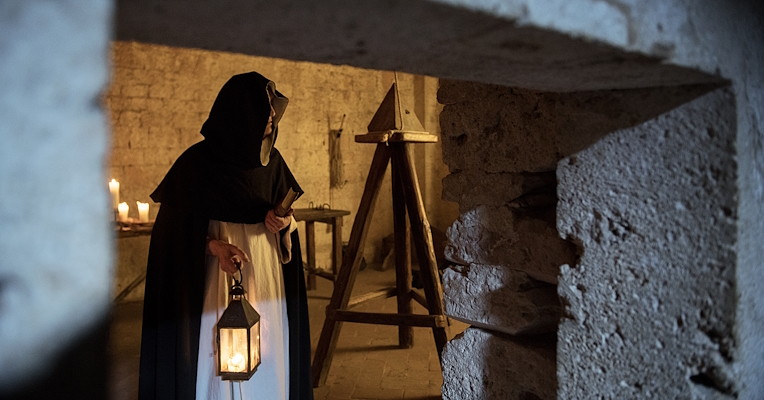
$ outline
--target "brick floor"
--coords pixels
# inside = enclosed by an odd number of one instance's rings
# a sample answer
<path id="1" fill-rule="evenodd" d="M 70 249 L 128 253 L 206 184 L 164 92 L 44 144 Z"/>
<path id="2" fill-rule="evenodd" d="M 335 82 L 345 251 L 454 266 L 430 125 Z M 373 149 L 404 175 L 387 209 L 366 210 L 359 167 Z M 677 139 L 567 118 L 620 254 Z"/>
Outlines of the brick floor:
<path id="1" fill-rule="evenodd" d="M 442 380 L 440 365 L 430 328 L 414 328 L 414 346 L 409 349 L 400 349 L 397 345 L 398 335 L 396 326 L 343 323 L 334 357 L 324 386 L 314 389 L 315 400 L 356 399 L 402 399 L 421 400 L 440 399 Z M 140 347 L 141 303 L 121 303 L 114 307 L 110 352 L 112 363 L 110 386 L 113 400 L 137 400 L 137 384 Z M 329 301 L 333 286 L 329 280 L 317 278 L 317 289 L 308 292 L 312 346 L 314 352 L 323 325 L 325 308 Z M 353 292 L 355 295 L 395 285 L 394 270 L 380 271 L 370 266 L 359 273 Z M 396 298 L 372 300 L 353 309 L 359 311 L 396 312 Z M 468 326 L 453 320 L 448 333 L 450 339 Z M 424 314 L 426 310 L 414 302 L 414 312 Z"/>

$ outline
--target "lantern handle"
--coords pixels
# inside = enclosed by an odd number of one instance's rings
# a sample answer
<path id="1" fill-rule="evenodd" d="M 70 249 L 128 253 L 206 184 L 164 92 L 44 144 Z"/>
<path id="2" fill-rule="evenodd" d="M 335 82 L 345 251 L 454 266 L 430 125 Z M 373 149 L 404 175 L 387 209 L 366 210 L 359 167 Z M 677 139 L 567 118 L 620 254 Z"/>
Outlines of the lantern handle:
<path id="1" fill-rule="evenodd" d="M 239 273 L 239 277 L 238 281 L 236 278 L 236 274 L 233 275 L 232 278 L 234 282 L 234 287 L 237 286 L 241 286 L 242 280 L 243 280 L 243 276 L 241 267 L 242 265 L 242 261 L 236 258 L 235 257 L 234 262 L 234 263 L 237 269 L 238 275 Z"/>

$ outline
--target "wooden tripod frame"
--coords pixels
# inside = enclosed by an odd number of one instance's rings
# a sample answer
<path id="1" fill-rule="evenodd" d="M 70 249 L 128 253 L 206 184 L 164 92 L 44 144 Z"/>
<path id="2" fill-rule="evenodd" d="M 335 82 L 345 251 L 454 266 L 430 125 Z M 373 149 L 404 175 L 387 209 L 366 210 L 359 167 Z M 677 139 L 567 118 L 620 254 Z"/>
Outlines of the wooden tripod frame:
<path id="1" fill-rule="evenodd" d="M 378 143 L 356 217 L 352 229 L 348 246 L 334 288 L 331 300 L 326 310 L 326 317 L 312 365 L 313 387 L 322 387 L 325 383 L 343 322 L 399 325 L 399 347 L 410 348 L 413 344 L 413 327 L 431 327 L 440 358 L 447 339 L 447 320 L 443 312 L 442 291 L 430 230 L 409 146 L 411 142 L 427 143 L 438 141 L 435 135 L 397 131 L 389 131 L 372 135 L 360 135 L 356 137 L 356 142 Z M 364 245 L 374 207 L 388 163 L 391 163 L 394 225 L 396 277 L 396 287 L 349 298 L 363 257 Z M 372 313 L 349 311 L 351 307 L 372 299 L 397 296 L 398 306 L 397 313 Z M 406 216 L 407 209 L 422 275 L 425 298 L 412 288 L 412 277 L 410 259 L 410 234 Z M 411 300 L 415 300 L 428 309 L 429 315 L 412 314 Z"/>

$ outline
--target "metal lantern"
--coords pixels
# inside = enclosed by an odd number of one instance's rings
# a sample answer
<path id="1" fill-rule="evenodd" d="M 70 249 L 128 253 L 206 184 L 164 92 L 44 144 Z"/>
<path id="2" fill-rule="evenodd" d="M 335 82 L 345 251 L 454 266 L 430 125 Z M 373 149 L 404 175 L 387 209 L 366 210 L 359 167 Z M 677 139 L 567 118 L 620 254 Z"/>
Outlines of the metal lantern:
<path id="1" fill-rule="evenodd" d="M 223 380 L 238 381 L 248 380 L 256 371 L 261 362 L 260 341 L 260 316 L 244 297 L 245 292 L 241 284 L 242 278 L 240 264 L 236 264 L 239 271 L 239 280 L 234 276 L 234 282 L 230 292 L 232 298 L 217 324 L 218 366 L 218 374 Z"/>

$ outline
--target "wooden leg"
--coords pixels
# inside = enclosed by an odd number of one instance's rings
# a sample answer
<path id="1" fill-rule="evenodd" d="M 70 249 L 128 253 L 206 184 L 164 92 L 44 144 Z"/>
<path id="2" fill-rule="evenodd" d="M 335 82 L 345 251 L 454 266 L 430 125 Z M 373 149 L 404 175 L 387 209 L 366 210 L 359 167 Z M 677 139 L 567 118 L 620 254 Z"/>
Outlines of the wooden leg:
<path id="1" fill-rule="evenodd" d="M 425 211 L 412 156 L 407 143 L 402 143 L 394 146 L 393 159 L 392 163 L 400 168 L 400 175 L 405 196 L 412 232 L 419 261 L 419 266 L 421 273 L 430 315 L 443 315 L 442 289 L 435 256 L 430 227 Z M 433 327 L 433 333 L 438 351 L 440 357 L 447 342 L 447 334 L 445 328 Z"/>
<path id="2" fill-rule="evenodd" d="M 314 221 L 306 221 L 306 240 L 308 272 L 307 290 L 312 290 L 316 289 L 316 276 L 315 271 L 316 267 L 315 256 L 315 227 Z"/>
<path id="3" fill-rule="evenodd" d="M 403 187 L 401 181 L 399 167 L 393 162 L 391 166 L 392 172 L 392 186 L 393 208 L 395 255 L 397 298 L 398 314 L 412 314 L 411 300 L 412 278 L 410 252 L 410 232 L 408 222 L 406 218 L 406 207 Z M 399 347 L 404 348 L 411 348 L 413 345 L 413 326 L 399 325 Z"/>
<path id="4" fill-rule="evenodd" d="M 342 232 L 343 216 L 333 217 L 332 230 L 332 273 L 336 281 L 338 270 L 342 262 Z"/>
<path id="5" fill-rule="evenodd" d="M 334 288 L 331 301 L 327 307 L 327 314 L 316 350 L 312 366 L 312 375 L 314 387 L 324 386 L 341 327 L 341 322 L 336 321 L 333 310 L 346 309 L 353 285 L 363 257 L 363 248 L 374 208 L 390 157 L 390 149 L 386 144 L 382 143 L 377 146 L 370 168 L 362 198 L 352 228 L 349 242 Z"/>

